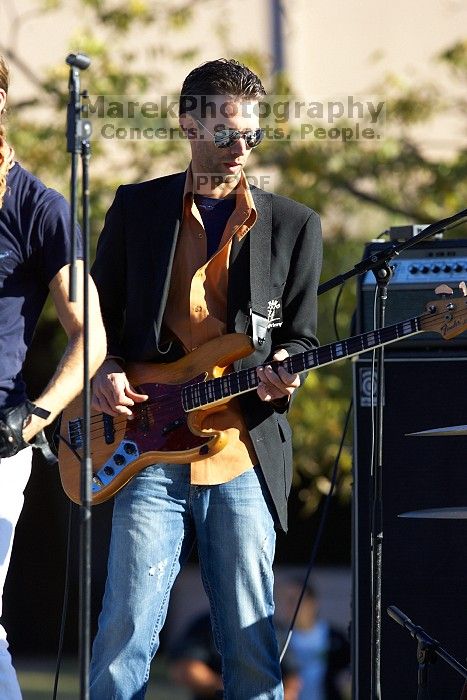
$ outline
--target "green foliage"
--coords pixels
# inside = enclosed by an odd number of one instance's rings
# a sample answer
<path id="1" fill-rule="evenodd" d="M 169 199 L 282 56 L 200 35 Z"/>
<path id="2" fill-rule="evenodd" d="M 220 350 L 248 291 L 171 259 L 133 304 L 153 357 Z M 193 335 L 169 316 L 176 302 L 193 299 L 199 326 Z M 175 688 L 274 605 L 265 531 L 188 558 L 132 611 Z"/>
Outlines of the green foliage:
<path id="1" fill-rule="evenodd" d="M 440 60 L 444 61 L 453 72 L 459 73 L 460 77 L 465 81 L 467 76 L 467 39 L 455 43 L 439 55 Z"/>
<path id="2" fill-rule="evenodd" d="M 341 438 L 342 431 L 351 395 L 351 365 L 348 359 L 327 367 L 319 368 L 309 373 L 303 386 L 294 399 L 290 413 L 290 420 L 293 427 L 294 459 L 295 471 L 294 484 L 299 490 L 300 499 L 304 502 L 304 512 L 312 512 L 317 506 L 323 493 L 327 492 Z M 324 344 L 352 335 L 352 322 L 355 305 L 355 281 L 349 281 L 345 285 L 336 310 L 337 290 L 333 290 L 319 297 L 318 307 L 319 313 L 318 329 L 320 342 Z M 322 281 L 328 280 L 354 265 L 361 258 L 362 244 L 361 240 L 349 239 L 339 232 L 332 240 L 325 240 L 324 245 Z M 349 427 L 340 461 L 340 476 L 338 492 L 340 497 L 346 498 L 350 495 L 351 451 L 351 430 Z"/>

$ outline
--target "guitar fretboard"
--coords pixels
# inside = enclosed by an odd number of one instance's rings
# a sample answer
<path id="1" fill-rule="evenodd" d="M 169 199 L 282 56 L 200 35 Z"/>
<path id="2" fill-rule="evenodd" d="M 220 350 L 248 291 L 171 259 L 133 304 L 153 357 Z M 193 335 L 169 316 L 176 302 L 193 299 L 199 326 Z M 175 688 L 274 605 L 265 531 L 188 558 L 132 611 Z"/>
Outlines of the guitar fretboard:
<path id="1" fill-rule="evenodd" d="M 280 362 L 267 363 L 275 369 L 281 365 L 290 374 L 300 373 L 326 365 L 396 341 L 401 338 L 421 332 L 418 316 L 399 323 L 310 350 L 291 356 Z M 188 385 L 182 389 L 183 409 L 188 412 L 241 394 L 256 389 L 259 383 L 257 372 L 257 366 L 229 373 L 224 376 Z"/>

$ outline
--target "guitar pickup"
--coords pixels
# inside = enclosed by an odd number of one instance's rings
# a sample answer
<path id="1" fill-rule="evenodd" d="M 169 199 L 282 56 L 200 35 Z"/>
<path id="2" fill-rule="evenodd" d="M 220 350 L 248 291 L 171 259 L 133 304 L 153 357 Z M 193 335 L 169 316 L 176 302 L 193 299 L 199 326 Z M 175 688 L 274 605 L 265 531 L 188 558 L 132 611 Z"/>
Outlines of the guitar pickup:
<path id="1" fill-rule="evenodd" d="M 176 429 L 185 424 L 186 424 L 186 418 L 178 418 L 172 422 L 162 428 L 162 432 L 161 430 L 162 435 L 166 435 L 170 432 Z"/>
<path id="2" fill-rule="evenodd" d="M 103 413 L 104 434 L 105 444 L 113 444 L 115 440 L 115 432 L 113 416 Z"/>
<path id="3" fill-rule="evenodd" d="M 140 430 L 145 434 L 149 433 L 150 425 L 149 414 L 147 406 L 144 405 L 139 408 L 138 415 L 138 422 Z"/>

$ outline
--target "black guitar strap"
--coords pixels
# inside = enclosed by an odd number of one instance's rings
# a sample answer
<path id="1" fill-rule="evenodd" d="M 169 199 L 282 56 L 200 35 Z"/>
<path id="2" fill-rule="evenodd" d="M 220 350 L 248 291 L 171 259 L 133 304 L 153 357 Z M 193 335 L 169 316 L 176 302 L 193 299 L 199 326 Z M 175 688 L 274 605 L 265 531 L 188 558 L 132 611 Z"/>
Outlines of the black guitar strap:
<path id="1" fill-rule="evenodd" d="M 250 234 L 250 279 L 251 301 L 252 338 L 255 349 L 259 349 L 265 341 L 268 324 L 268 306 L 270 290 L 271 235 L 272 231 L 272 198 L 265 193 L 256 193 L 256 198 L 261 205 L 258 209 L 258 219 Z"/>

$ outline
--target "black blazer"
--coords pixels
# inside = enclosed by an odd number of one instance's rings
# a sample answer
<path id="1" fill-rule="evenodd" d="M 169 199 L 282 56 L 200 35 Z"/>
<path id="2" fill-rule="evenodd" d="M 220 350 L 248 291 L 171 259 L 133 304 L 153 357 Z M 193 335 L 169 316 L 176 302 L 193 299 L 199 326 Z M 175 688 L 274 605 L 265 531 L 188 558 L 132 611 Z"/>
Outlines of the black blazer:
<path id="1" fill-rule="evenodd" d="M 104 227 L 98 242 L 96 260 L 91 271 L 99 292 L 103 317 L 108 339 L 108 353 L 134 361 L 169 361 L 173 358 L 161 339 L 161 329 L 182 212 L 185 172 L 142 183 L 118 187 L 114 201 L 107 214 Z M 258 215 L 256 226 L 240 241 L 234 236 L 229 263 L 227 332 L 251 333 L 250 314 L 250 246 L 271 246 L 270 279 L 258 270 L 259 279 L 265 293 L 277 309 L 263 345 L 251 355 L 237 362 L 235 370 L 264 363 L 279 348 L 286 348 L 291 355 L 316 346 L 316 293 L 321 268 L 322 246 L 319 216 L 314 211 L 287 198 L 252 187 L 252 193 Z M 255 391 L 240 395 L 241 406 L 269 492 L 277 514 L 277 521 L 285 530 L 287 521 L 287 499 L 290 489 L 292 473 L 291 431 L 286 415 L 258 398 Z"/>

